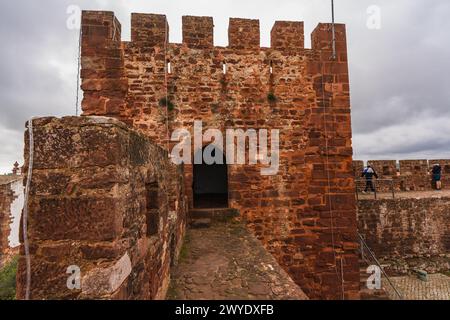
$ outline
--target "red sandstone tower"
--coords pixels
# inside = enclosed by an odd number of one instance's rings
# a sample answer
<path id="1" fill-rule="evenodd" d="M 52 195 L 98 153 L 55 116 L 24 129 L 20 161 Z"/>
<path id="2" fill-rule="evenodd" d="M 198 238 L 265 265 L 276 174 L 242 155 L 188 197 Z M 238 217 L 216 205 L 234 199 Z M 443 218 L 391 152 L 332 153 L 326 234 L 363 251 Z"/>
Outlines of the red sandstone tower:
<path id="1" fill-rule="evenodd" d="M 228 47 L 215 47 L 213 41 L 213 18 L 183 16 L 183 44 L 169 43 L 169 27 L 165 16 L 150 14 L 132 14 L 131 42 L 121 42 L 121 25 L 112 12 L 84 12 L 82 22 L 82 88 L 84 92 L 83 115 L 98 115 L 114 117 L 143 132 L 163 147 L 167 147 L 169 134 L 176 128 L 192 129 L 194 120 L 202 120 L 206 129 L 249 128 L 276 128 L 281 130 L 280 158 L 281 164 L 279 175 L 272 177 L 262 177 L 257 167 L 232 165 L 227 168 L 228 206 L 239 210 L 255 234 L 278 259 L 280 263 L 311 298 L 355 298 L 358 294 L 358 259 L 356 253 L 356 221 L 352 163 L 349 84 L 345 25 L 336 25 L 336 59 L 332 60 L 332 33 L 330 24 L 319 24 L 312 34 L 312 49 L 304 49 L 304 28 L 302 22 L 276 21 L 271 33 L 271 48 L 260 48 L 259 20 L 230 19 Z M 187 166 L 185 172 L 186 186 L 191 208 L 195 206 L 195 168 Z M 170 110 L 160 103 L 167 96 L 173 106 Z M 269 101 L 268 94 L 275 96 L 277 101 Z M 167 74 L 169 61 L 172 73 Z M 227 71 L 224 75 L 224 63 Z"/>

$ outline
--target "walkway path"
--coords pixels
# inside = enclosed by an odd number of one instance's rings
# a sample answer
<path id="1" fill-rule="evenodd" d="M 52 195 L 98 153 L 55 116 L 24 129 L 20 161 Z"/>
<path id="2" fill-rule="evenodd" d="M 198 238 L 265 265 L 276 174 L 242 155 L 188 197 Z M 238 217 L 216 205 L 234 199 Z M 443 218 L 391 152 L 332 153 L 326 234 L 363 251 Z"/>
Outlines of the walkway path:
<path id="1" fill-rule="evenodd" d="M 172 273 L 172 281 L 168 299 L 185 300 L 201 300 L 205 299 L 222 300 L 245 300 L 249 299 L 264 300 L 307 300 L 306 296 L 274 259 L 263 247 L 260 242 L 249 233 L 243 224 L 234 222 L 215 222 L 208 228 L 188 230 L 185 245 L 182 251 L 179 264 Z"/>
<path id="2" fill-rule="evenodd" d="M 427 282 L 421 281 L 415 276 L 410 276 L 394 277 L 390 278 L 393 283 L 402 294 L 405 300 L 450 300 L 450 277 L 443 274 L 429 274 Z M 390 286 L 386 286 L 392 299 L 396 299 L 396 296 Z"/>
<path id="3" fill-rule="evenodd" d="M 395 199 L 404 198 L 413 198 L 417 199 L 432 198 L 437 198 L 450 197 L 450 190 L 443 190 L 439 191 L 419 191 L 399 192 L 395 192 Z M 374 193 L 366 194 L 359 193 L 357 197 L 361 200 L 374 200 Z M 392 192 L 384 193 L 377 193 L 377 199 L 392 199 Z"/>

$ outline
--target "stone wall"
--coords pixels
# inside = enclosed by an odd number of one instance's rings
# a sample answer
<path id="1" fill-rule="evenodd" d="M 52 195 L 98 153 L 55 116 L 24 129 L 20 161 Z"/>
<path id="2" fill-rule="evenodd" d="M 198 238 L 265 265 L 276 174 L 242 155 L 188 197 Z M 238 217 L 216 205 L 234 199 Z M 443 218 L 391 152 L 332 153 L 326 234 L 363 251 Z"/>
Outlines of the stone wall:
<path id="1" fill-rule="evenodd" d="M 434 188 L 430 171 L 435 163 L 439 163 L 442 168 L 442 189 L 450 189 L 450 160 L 444 160 L 402 160 L 398 162 L 395 160 L 370 160 L 368 161 L 375 169 L 381 180 L 376 182 L 378 191 L 385 192 L 389 191 L 393 185 L 395 191 L 428 191 Z M 355 177 L 357 180 L 361 180 L 361 173 L 365 162 L 356 160 L 353 163 Z M 358 185 L 360 192 L 364 186 L 364 182 L 359 182 Z M 392 184 L 388 181 L 384 180 L 392 180 Z"/>
<path id="2" fill-rule="evenodd" d="M 133 14 L 131 21 L 131 42 L 121 42 L 121 26 L 112 12 L 85 11 L 82 18 L 82 88 L 85 96 L 82 105 L 84 115 L 105 115 L 119 119 L 150 137 L 167 150 L 174 144 L 167 140 L 176 128 L 186 128 L 192 133 L 194 120 L 203 120 L 204 129 L 274 129 L 280 129 L 280 172 L 273 176 L 261 176 L 261 165 L 228 165 L 229 206 L 240 210 L 249 227 L 307 294 L 310 298 L 338 299 L 358 297 L 359 283 L 355 203 L 352 167 L 352 153 L 349 84 L 345 25 L 336 24 L 336 59 L 332 59 L 332 24 L 319 24 L 312 34 L 312 49 L 305 49 L 303 22 L 276 22 L 271 34 L 272 48 L 260 48 L 260 28 L 258 20 L 230 19 L 228 47 L 216 47 L 213 42 L 213 20 L 208 17 L 183 17 L 183 44 L 169 43 L 169 28 L 165 15 Z M 193 167 L 186 165 L 185 182 L 190 208 L 193 204 Z"/>
<path id="3" fill-rule="evenodd" d="M 409 198 L 381 200 L 358 200 L 358 217 L 359 231 L 365 238 L 369 246 L 391 273 L 405 273 L 414 268 L 423 269 L 432 273 L 442 271 L 448 271 L 450 267 L 450 198 L 445 197 L 435 198 L 423 198 L 419 199 Z"/>
<path id="4" fill-rule="evenodd" d="M 11 175 L 7 176 L 0 176 L 0 268 L 3 260 L 13 252 L 12 249 L 18 246 L 18 237 L 20 216 L 23 204 L 23 193 L 22 180 L 21 176 Z"/>
<path id="5" fill-rule="evenodd" d="M 8 238 L 10 231 L 10 209 L 15 197 L 13 190 L 11 188 L 10 182 L 6 183 L 0 185 L 0 255 L 3 255 L 9 247 L 9 243 Z"/>
<path id="6" fill-rule="evenodd" d="M 170 274 L 170 265 L 176 262 L 185 230 L 187 203 L 184 193 L 183 168 L 172 165 L 165 151 L 115 119 L 92 117 L 81 118 L 69 117 L 63 119 L 51 118 L 34 119 L 34 162 L 29 203 L 29 222 L 28 233 L 30 241 L 31 263 L 31 299 L 164 299 L 167 290 Z M 17 298 L 24 298 L 26 279 L 24 249 L 22 245 L 17 278 Z M 69 276 L 66 272 L 69 266 L 78 266 L 81 272 L 81 289 L 68 290 L 67 281 Z M 29 158 L 28 134 L 26 134 L 25 160 Z"/>

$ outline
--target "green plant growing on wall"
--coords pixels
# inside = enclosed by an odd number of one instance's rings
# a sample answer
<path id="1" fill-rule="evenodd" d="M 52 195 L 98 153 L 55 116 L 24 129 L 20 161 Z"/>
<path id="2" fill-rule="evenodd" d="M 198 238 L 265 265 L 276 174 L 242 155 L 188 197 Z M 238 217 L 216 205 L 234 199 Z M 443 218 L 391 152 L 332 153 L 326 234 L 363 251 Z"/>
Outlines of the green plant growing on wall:
<path id="1" fill-rule="evenodd" d="M 165 97 L 161 99 L 160 99 L 159 103 L 160 107 L 167 107 L 169 111 L 173 111 L 175 107 L 175 106 L 171 100 Z"/>
<path id="2" fill-rule="evenodd" d="M 267 100 L 271 103 L 273 103 L 277 101 L 277 98 L 273 92 L 270 92 L 267 97 Z"/>
<path id="3" fill-rule="evenodd" d="M 0 300 L 15 300 L 16 290 L 16 275 L 17 271 L 18 257 L 16 257 L 3 267 L 0 271 Z"/>

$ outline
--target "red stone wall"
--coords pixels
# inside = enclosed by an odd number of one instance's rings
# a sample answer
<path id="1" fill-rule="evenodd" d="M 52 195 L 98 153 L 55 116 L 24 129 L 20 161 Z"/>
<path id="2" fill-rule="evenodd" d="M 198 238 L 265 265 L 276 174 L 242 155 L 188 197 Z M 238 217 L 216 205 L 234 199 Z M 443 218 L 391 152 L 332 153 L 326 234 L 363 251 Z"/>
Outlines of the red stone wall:
<path id="1" fill-rule="evenodd" d="M 428 170 L 428 161 L 426 160 L 400 160 L 400 174 L 405 176 L 410 175 L 422 175 L 427 174 Z"/>
<path id="2" fill-rule="evenodd" d="M 450 268 L 450 230 L 448 222 L 450 218 L 450 198 L 443 198 L 400 199 L 376 200 L 358 200 L 358 217 L 359 231 L 365 238 L 369 246 L 383 263 L 387 265 L 387 269 L 395 273 L 407 273 L 411 268 L 423 269 L 431 273 L 446 271 Z"/>
<path id="3" fill-rule="evenodd" d="M 312 34 L 313 49 L 304 49 L 303 24 L 298 22 L 277 22 L 272 32 L 272 48 L 260 48 L 259 20 L 230 19 L 229 36 L 229 47 L 213 47 L 212 19 L 207 17 L 183 17 L 183 44 L 165 43 L 168 28 L 165 16 L 136 14 L 132 15 L 132 42 L 122 42 L 112 38 L 115 15 L 105 12 L 83 12 L 82 80 L 84 93 L 83 110 L 85 115 L 103 115 L 116 117 L 131 125 L 156 141 L 164 148 L 169 148 L 168 137 L 177 127 L 192 130 L 194 120 L 203 120 L 204 129 L 280 129 L 280 170 L 278 175 L 267 177 L 260 176 L 260 166 L 229 165 L 229 206 L 240 210 L 249 227 L 311 298 L 341 299 L 343 290 L 346 299 L 358 296 L 358 263 L 356 253 L 356 223 L 352 161 L 349 88 L 345 25 L 336 25 L 337 59 L 331 61 L 331 24 L 320 24 Z M 192 207 L 192 166 L 185 166 L 186 190 Z M 171 65 L 171 74 L 165 75 L 168 60 Z M 166 108 L 166 93 L 173 108 Z M 270 93 L 277 99 L 267 99 Z M 344 280 L 340 277 L 342 265 Z M 227 72 L 223 73 L 225 63 Z"/>
<path id="4" fill-rule="evenodd" d="M 5 254 L 9 247 L 9 242 L 8 238 L 11 230 L 10 226 L 11 220 L 11 205 L 16 197 L 17 197 L 11 188 L 11 182 L 3 183 L 0 180 L 0 257 Z"/>
<path id="5" fill-rule="evenodd" d="M 359 160 L 355 160 L 352 162 L 353 172 L 356 179 L 361 178 L 361 175 L 364 169 L 365 165 L 364 166 L 364 161 Z"/>
<path id="6" fill-rule="evenodd" d="M 0 176 L 0 269 L 13 258 L 18 252 L 17 247 L 17 239 L 19 226 L 18 223 L 20 219 L 20 214 L 22 209 L 21 206 L 23 199 L 23 193 L 20 189 L 22 182 L 22 177 L 19 175 L 12 174 L 14 175 L 8 175 Z"/>
<path id="7" fill-rule="evenodd" d="M 176 262 L 185 230 L 187 203 L 183 191 L 183 172 L 181 167 L 175 167 L 168 159 L 167 153 L 144 137 L 117 120 L 104 118 L 84 118 L 68 117 L 63 119 L 43 118 L 34 120 L 35 151 L 32 184 L 28 206 L 32 279 L 31 284 L 31 299 L 84 299 L 88 298 L 127 299 L 163 299 L 168 288 L 170 264 Z M 17 278 L 17 298 L 24 298 L 26 280 L 24 249 L 22 245 Z M 81 269 L 82 289 L 70 291 L 67 286 L 67 268 L 74 265 Z M 28 134 L 26 138 L 25 160 L 29 158 Z"/>
<path id="8" fill-rule="evenodd" d="M 377 173 L 380 179 L 392 179 L 392 178 L 397 176 L 397 161 L 393 160 L 371 160 L 369 162 L 375 170 Z"/>

